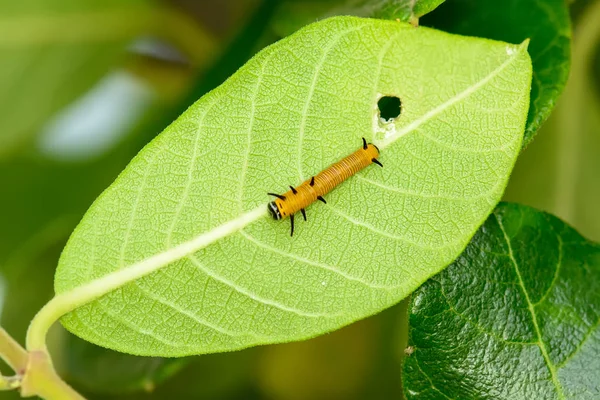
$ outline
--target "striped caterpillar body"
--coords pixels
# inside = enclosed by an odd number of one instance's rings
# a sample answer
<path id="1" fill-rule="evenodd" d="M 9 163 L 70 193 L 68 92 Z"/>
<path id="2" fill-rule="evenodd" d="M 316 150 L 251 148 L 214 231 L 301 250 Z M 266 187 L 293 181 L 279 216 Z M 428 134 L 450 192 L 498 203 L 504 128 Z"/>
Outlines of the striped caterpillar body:
<path id="1" fill-rule="evenodd" d="M 322 196 L 328 193 L 340 184 L 361 170 L 373 163 L 383 166 L 377 159 L 379 155 L 379 150 L 374 144 L 368 144 L 363 137 L 363 145 L 360 149 L 327 168 L 318 174 L 305 181 L 299 186 L 295 188 L 291 186 L 289 191 L 283 194 L 267 193 L 277 198 L 273 202 L 269 203 L 268 208 L 274 219 L 280 220 L 290 216 L 291 226 L 291 235 L 293 235 L 294 229 L 294 214 L 300 211 L 306 222 L 306 207 L 318 200 L 327 203 Z"/>

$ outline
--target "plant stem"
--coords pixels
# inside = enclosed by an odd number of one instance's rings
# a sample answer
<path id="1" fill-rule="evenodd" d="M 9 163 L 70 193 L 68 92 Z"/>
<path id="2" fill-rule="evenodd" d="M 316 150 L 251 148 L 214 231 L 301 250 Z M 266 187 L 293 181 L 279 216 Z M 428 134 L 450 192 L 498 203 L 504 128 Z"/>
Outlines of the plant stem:
<path id="1" fill-rule="evenodd" d="M 43 307 L 33 319 L 27 332 L 26 345 L 30 355 L 25 354 L 27 364 L 21 385 L 21 392 L 23 396 L 31 396 L 36 395 L 48 400 L 55 399 L 77 400 L 84 399 L 59 377 L 54 369 L 47 350 L 45 341 L 48 330 L 61 316 L 110 292 L 121 286 L 145 276 L 162 268 L 215 242 L 240 230 L 267 215 L 267 208 L 264 204 L 236 218 L 227 222 L 186 242 L 127 267 L 104 276 L 64 293 L 58 294 Z"/>
<path id="2" fill-rule="evenodd" d="M 30 352 L 29 359 L 29 363 L 27 367 L 27 371 L 21 383 L 21 395 L 24 397 L 37 396 L 47 400 L 86 400 L 59 377 L 54 368 L 47 352 L 43 351 Z"/>
<path id="3" fill-rule="evenodd" d="M 84 398 L 76 392 L 57 375 L 47 352 L 43 351 L 38 351 L 31 353 L 27 353 L 4 329 L 0 328 L 0 356 L 17 374 L 12 377 L 8 377 L 0 376 L 0 391 L 13 390 L 20 388 L 22 397 L 36 396 L 36 395 L 46 399 L 80 400 Z"/>
<path id="4" fill-rule="evenodd" d="M 23 374 L 27 366 L 28 359 L 28 355 L 25 349 L 8 334 L 4 329 L 0 327 L 0 357 L 18 374 Z"/>
<path id="5" fill-rule="evenodd" d="M 26 345 L 27 350 L 31 352 L 40 351 L 47 354 L 45 341 L 46 335 L 51 325 L 68 312 L 97 299 L 126 284 L 141 278 L 191 254 L 206 247 L 211 244 L 240 230 L 267 215 L 267 205 L 262 205 L 252 210 L 190 240 L 153 256 L 68 291 L 57 295 L 44 306 L 33 319 L 27 332 Z"/>
<path id="6" fill-rule="evenodd" d="M 21 379 L 22 377 L 18 375 L 17 376 L 9 377 L 1 376 L 0 374 L 0 391 L 6 391 L 18 389 L 21 385 Z"/>

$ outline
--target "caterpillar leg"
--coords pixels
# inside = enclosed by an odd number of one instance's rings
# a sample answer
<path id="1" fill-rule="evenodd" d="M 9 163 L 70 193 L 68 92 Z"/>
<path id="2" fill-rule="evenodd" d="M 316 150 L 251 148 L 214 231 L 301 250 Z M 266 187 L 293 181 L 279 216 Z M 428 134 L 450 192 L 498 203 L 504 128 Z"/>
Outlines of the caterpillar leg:
<path id="1" fill-rule="evenodd" d="M 293 236 L 294 230 L 294 215 L 292 215 L 294 214 L 290 215 L 291 227 L 291 232 L 290 236 Z"/>
<path id="2" fill-rule="evenodd" d="M 267 193 L 267 194 L 278 198 L 282 200 L 285 200 L 286 198 L 285 196 L 274 193 Z"/>
<path id="3" fill-rule="evenodd" d="M 318 196 L 317 199 L 325 204 L 327 203 L 325 200 L 322 196 Z"/>
<path id="4" fill-rule="evenodd" d="M 384 167 L 383 166 L 380 161 L 375 158 L 374 157 L 371 161 L 376 164 L 380 166 L 380 167 Z"/>
<path id="5" fill-rule="evenodd" d="M 302 209 L 300 210 L 303 216 L 305 222 L 306 221 L 307 221 L 306 213 L 305 209 Z"/>
<path id="6" fill-rule="evenodd" d="M 363 149 L 366 150 L 367 148 L 367 143 L 365 138 L 363 136 L 362 140 L 363 144 Z"/>

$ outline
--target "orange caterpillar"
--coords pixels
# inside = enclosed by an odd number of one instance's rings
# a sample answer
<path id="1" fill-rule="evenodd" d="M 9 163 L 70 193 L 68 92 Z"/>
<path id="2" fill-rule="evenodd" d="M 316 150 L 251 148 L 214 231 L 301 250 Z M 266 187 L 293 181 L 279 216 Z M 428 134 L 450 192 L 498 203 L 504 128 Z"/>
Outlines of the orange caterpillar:
<path id="1" fill-rule="evenodd" d="M 377 159 L 379 155 L 379 150 L 374 144 L 368 144 L 363 137 L 363 145 L 360 149 L 327 168 L 315 176 L 307 180 L 297 187 L 290 186 L 291 190 L 283 194 L 267 193 L 278 198 L 268 204 L 269 211 L 275 220 L 280 220 L 289 216 L 291 223 L 291 236 L 293 236 L 294 228 L 294 214 L 300 210 L 306 222 L 306 215 L 305 208 L 317 200 L 327 203 L 322 196 L 328 193 L 340 184 L 361 170 L 373 163 L 383 166 Z"/>

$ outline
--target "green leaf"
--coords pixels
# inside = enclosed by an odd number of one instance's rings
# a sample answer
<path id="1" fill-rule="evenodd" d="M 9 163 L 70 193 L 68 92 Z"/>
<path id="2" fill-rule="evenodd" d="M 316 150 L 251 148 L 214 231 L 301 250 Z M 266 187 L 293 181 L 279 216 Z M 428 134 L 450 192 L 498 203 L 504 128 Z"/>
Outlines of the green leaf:
<path id="1" fill-rule="evenodd" d="M 65 348 L 68 349 L 64 357 L 61 373 L 71 384 L 80 390 L 97 394 L 119 394 L 137 392 L 149 392 L 154 390 L 156 386 L 174 375 L 191 362 L 191 358 L 181 358 L 177 359 L 154 357 L 139 357 L 116 352 L 90 344 L 70 334 L 65 341 Z"/>
<path id="2" fill-rule="evenodd" d="M 178 356 L 238 349 L 259 344 L 299 340 L 327 332 L 392 306 L 457 257 L 499 200 L 519 150 L 529 102 L 531 66 L 525 46 L 457 36 L 392 21 L 339 17 L 318 22 L 262 51 L 221 86 L 202 98 L 142 151 L 90 209 L 66 245 L 54 282 L 62 302 L 71 301 L 72 307 L 82 306 L 61 319 L 66 328 L 87 340 L 116 350 L 144 355 Z M 298 224 L 295 236 L 290 238 L 288 221 L 275 221 L 267 217 L 268 191 L 284 191 L 360 147 L 362 136 L 379 145 L 385 168 L 369 167 L 327 195 L 327 204 L 308 207 L 309 222 Z M 403 105 L 401 117 L 385 123 L 378 118 L 377 102 L 382 94 L 400 97 Z"/>
<path id="3" fill-rule="evenodd" d="M 99 387 L 99 383 L 94 381 L 94 377 L 89 375 L 89 371 L 83 371 L 77 374 L 90 385 L 97 388 L 97 391 L 82 391 L 86 398 L 104 400 L 153 400 L 176 399 L 228 399 L 235 400 L 260 399 L 265 397 L 259 394 L 258 382 L 259 374 L 257 370 L 263 361 L 261 354 L 267 349 L 265 347 L 248 349 L 241 351 L 205 355 L 201 357 L 189 357 L 184 359 L 188 364 L 167 380 L 156 385 L 149 384 L 144 391 L 139 391 L 135 393 L 106 394 L 110 387 Z M 136 357 L 140 363 L 143 359 L 150 360 L 155 360 L 155 358 L 143 357 Z M 171 359 L 166 362 L 176 364 L 182 360 Z M 156 382 L 157 373 L 155 373 L 151 382 Z M 99 373 L 106 373 L 104 368 Z M 81 385 L 74 386 L 79 389 Z M 112 380 L 105 383 L 111 384 Z M 156 371 L 161 374 L 165 372 Z"/>
<path id="4" fill-rule="evenodd" d="M 499 399 L 597 399 L 600 395 L 600 382 L 597 375 L 600 370 L 600 245 L 590 242 L 557 218 L 524 206 L 506 203 L 498 208 L 475 236 L 461 257 L 445 270 L 430 280 L 414 293 L 411 301 L 409 341 L 414 353 L 405 359 L 404 376 L 405 393 L 409 399 L 432 399 L 449 398 L 472 399 L 490 398 Z"/>
<path id="5" fill-rule="evenodd" d="M 385 19 L 398 20 L 405 22 L 413 21 L 432 11 L 446 0 L 331 0 L 327 2 L 311 0 L 288 0 L 282 4 L 273 23 L 273 28 L 280 36 L 284 37 L 289 35 L 306 25 L 320 19 L 340 15 L 347 15 Z"/>
<path id="6" fill-rule="evenodd" d="M 0 52 L 2 59 L 0 66 L 0 106 L 2 110 L 0 121 L 0 160 L 32 138 L 49 118 L 88 89 L 114 65 L 123 54 L 126 46 L 149 24 L 147 8 L 144 0 L 111 1 L 99 0 L 70 1 L 66 0 L 35 0 L 24 2 L 0 1 Z"/>
<path id="7" fill-rule="evenodd" d="M 566 0 L 453 0 L 446 2 L 434 12 L 421 19 L 422 24 L 458 34 L 483 37 L 517 43 L 529 38 L 531 42 L 529 48 L 533 66 L 533 80 L 529 115 L 523 143 L 523 148 L 529 144 L 539 128 L 548 117 L 565 86 L 569 74 L 571 35 L 570 19 Z"/>
<path id="8" fill-rule="evenodd" d="M 343 0 L 338 2 L 339 6 L 333 11 L 334 15 L 344 14 L 348 13 L 352 15 L 385 19 L 399 19 L 402 21 L 407 22 L 415 18 L 418 18 L 430 12 L 446 0 Z"/>

